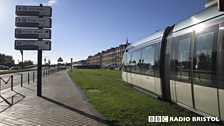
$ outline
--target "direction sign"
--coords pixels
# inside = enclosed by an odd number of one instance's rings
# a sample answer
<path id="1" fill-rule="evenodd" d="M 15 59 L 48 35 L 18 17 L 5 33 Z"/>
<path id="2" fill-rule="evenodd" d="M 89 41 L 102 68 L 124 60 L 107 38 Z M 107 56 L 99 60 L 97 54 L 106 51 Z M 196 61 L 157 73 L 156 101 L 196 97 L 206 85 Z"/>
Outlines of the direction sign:
<path id="1" fill-rule="evenodd" d="M 16 8 L 16 15 L 19 16 L 44 16 L 51 17 L 52 15 L 52 8 L 49 6 L 43 6 L 45 7 L 37 6 L 31 6 L 17 5 Z"/>
<path id="2" fill-rule="evenodd" d="M 39 40 L 15 40 L 15 49 L 18 50 L 51 50 L 51 41 L 47 40 L 37 41 Z"/>
<path id="3" fill-rule="evenodd" d="M 49 29 L 28 29 L 16 28 L 15 31 L 15 37 L 18 38 L 26 38 L 24 39 L 28 38 L 29 40 L 29 38 L 38 39 L 51 39 L 51 30 Z"/>
<path id="4" fill-rule="evenodd" d="M 16 17 L 15 24 L 17 27 L 38 27 L 47 28 L 51 28 L 51 18 L 47 18 L 43 17 L 45 18 L 33 17 Z"/>

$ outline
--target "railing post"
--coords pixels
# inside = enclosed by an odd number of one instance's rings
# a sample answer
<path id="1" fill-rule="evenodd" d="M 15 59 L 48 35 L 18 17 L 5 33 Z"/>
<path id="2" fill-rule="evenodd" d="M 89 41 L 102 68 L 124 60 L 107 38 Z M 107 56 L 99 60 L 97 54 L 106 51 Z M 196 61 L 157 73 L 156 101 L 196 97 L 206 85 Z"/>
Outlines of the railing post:
<path id="1" fill-rule="evenodd" d="M 35 80 L 35 72 L 33 72 L 33 83 Z"/>
<path id="2" fill-rule="evenodd" d="M 13 91 L 13 75 L 11 75 L 11 91 Z"/>
<path id="3" fill-rule="evenodd" d="M 29 83 L 30 77 L 28 72 L 28 74 L 28 85 Z"/>
<path id="4" fill-rule="evenodd" d="M 0 76 L 0 97 L 1 95 L 1 80 L 2 78 Z"/>
<path id="5" fill-rule="evenodd" d="M 21 87 L 23 87 L 23 74 L 21 74 Z"/>

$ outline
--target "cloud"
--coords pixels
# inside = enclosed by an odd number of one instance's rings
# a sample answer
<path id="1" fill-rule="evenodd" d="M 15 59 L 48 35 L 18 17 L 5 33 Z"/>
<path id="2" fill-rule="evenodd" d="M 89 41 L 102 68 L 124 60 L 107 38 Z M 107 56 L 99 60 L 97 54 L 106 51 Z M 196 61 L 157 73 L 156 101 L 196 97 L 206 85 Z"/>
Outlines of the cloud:
<path id="1" fill-rule="evenodd" d="M 52 6 L 55 4 L 56 4 L 56 0 L 49 0 L 47 3 L 47 5 Z"/>

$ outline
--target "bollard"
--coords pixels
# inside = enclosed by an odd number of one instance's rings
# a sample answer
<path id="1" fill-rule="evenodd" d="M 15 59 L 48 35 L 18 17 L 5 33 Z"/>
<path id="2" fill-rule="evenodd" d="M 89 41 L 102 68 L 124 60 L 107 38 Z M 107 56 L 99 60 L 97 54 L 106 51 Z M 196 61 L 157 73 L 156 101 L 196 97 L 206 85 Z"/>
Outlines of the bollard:
<path id="1" fill-rule="evenodd" d="M 29 76 L 30 78 L 29 74 L 28 72 L 28 83 L 29 85 L 29 81 L 30 79 Z"/>
<path id="2" fill-rule="evenodd" d="M 21 87 L 23 87 L 23 74 L 21 74 Z"/>
<path id="3" fill-rule="evenodd" d="M 35 80 L 35 72 L 33 72 L 33 83 Z"/>
<path id="4" fill-rule="evenodd" d="M 13 75 L 11 75 L 11 91 L 13 91 Z"/>
<path id="5" fill-rule="evenodd" d="M 43 69 L 43 79 L 45 76 L 45 71 Z"/>

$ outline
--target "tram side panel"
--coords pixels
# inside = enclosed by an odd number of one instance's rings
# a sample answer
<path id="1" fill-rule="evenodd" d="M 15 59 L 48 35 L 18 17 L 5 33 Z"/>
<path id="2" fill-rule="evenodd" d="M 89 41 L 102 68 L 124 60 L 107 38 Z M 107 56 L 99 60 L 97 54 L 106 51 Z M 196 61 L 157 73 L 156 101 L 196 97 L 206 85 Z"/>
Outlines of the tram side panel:
<path id="1" fill-rule="evenodd" d="M 141 71 L 143 75 L 141 77 L 142 83 L 141 87 L 155 94 L 157 94 L 156 88 L 155 71 L 155 58 L 156 48 L 156 44 L 154 44 L 146 46 L 141 49 L 141 59 L 142 63 L 141 68 L 142 66 L 142 71 Z"/>
<path id="2" fill-rule="evenodd" d="M 178 32 L 174 33 L 172 40 L 170 55 L 170 79 L 171 97 L 173 102 L 180 103 L 186 105 L 204 113 L 207 114 L 219 117 L 220 113 L 223 115 L 223 99 L 220 93 L 223 93 L 218 87 L 217 75 L 218 76 L 217 70 L 220 67 L 217 67 L 217 56 L 218 29 L 217 25 L 214 21 L 210 22 L 205 22 Z M 199 26 L 203 26 L 203 29 L 199 28 L 198 30 Z M 218 55 L 223 55 L 223 53 L 219 53 Z"/>
<path id="3" fill-rule="evenodd" d="M 123 80 L 124 80 L 133 85 L 144 89 L 149 91 L 153 93 L 154 94 L 161 95 L 161 89 L 160 79 L 159 77 L 155 77 L 155 71 L 156 67 L 159 69 L 158 66 L 156 66 L 155 61 L 156 45 L 158 44 L 151 44 L 153 45 L 148 44 L 147 46 L 144 46 L 135 50 L 133 49 L 126 52 L 127 59 L 125 64 L 126 66 L 126 71 L 122 72 L 122 74 Z M 125 77 L 126 75 L 126 79 Z"/>
<path id="4" fill-rule="evenodd" d="M 218 76 L 217 69 L 217 55 L 218 33 L 218 24 L 212 21 L 210 21 L 197 25 L 204 25 L 205 27 L 206 28 L 200 30 L 196 29 L 195 30 L 194 44 L 193 61 L 196 64 L 193 64 L 193 85 L 194 91 L 195 107 L 196 109 L 209 114 L 215 116 L 219 117 L 218 89 L 217 76 Z M 214 25 L 212 24 L 215 23 Z"/>
<path id="5" fill-rule="evenodd" d="M 192 91 L 192 87 L 190 79 L 190 64 L 191 60 L 190 56 L 191 54 L 190 50 L 192 42 L 192 32 L 187 32 L 189 31 L 180 33 L 173 34 L 173 36 L 172 41 L 170 45 L 171 47 L 170 52 L 171 50 L 170 59 L 170 64 L 171 72 L 170 76 L 171 76 L 170 84 L 172 95 L 171 93 L 173 99 L 172 100 L 178 103 L 180 103 L 185 105 L 189 107 L 193 107 Z"/>
<path id="6" fill-rule="evenodd" d="M 219 58 L 217 59 L 221 59 L 219 61 L 219 67 L 218 65 L 219 69 L 218 68 L 219 72 L 219 91 L 218 89 L 219 95 L 219 99 L 220 113 L 221 119 L 224 120 L 224 22 L 222 22 L 221 24 L 220 22 L 219 29 L 219 38 L 220 42 L 218 46 L 219 48 Z"/>

